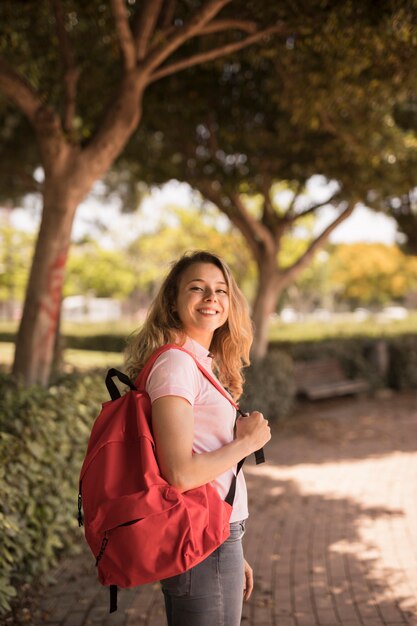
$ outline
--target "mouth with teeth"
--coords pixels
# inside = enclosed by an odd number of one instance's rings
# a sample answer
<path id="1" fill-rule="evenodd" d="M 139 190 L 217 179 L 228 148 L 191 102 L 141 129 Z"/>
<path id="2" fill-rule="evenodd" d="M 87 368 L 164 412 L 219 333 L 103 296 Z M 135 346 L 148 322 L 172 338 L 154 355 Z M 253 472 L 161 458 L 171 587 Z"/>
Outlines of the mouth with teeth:
<path id="1" fill-rule="evenodd" d="M 218 312 L 218 311 L 207 309 L 199 309 L 198 311 L 200 314 L 210 316 L 210 315 L 213 316 L 219 313 Z"/>

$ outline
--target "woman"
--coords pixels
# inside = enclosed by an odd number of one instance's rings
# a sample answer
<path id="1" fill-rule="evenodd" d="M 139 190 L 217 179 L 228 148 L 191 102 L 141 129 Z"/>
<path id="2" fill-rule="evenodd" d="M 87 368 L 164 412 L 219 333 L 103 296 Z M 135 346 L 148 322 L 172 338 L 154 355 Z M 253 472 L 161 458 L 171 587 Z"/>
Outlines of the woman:
<path id="1" fill-rule="evenodd" d="M 172 348 L 159 356 L 148 377 L 146 388 L 152 402 L 152 423 L 158 462 L 164 478 L 182 492 L 211 482 L 222 498 L 226 497 L 238 461 L 264 446 L 271 437 L 268 422 L 256 411 L 237 420 L 234 434 L 235 412 L 232 406 L 200 372 L 193 358 L 184 352 Z M 143 327 L 128 348 L 128 374 L 134 379 L 152 353 L 163 344 L 174 343 L 184 347 L 227 388 L 235 401 L 241 395 L 243 379 L 241 372 L 242 367 L 249 364 L 249 351 L 252 340 L 252 330 L 247 304 L 226 264 L 214 254 L 200 251 L 183 256 L 172 268 L 161 287 Z M 230 520 L 230 538 L 202 562 L 184 573 L 161 581 L 169 626 L 238 626 L 241 620 L 242 600 L 249 600 L 253 586 L 253 571 L 243 556 L 241 540 L 248 515 L 245 479 L 241 470 L 237 478 L 236 493 Z"/>

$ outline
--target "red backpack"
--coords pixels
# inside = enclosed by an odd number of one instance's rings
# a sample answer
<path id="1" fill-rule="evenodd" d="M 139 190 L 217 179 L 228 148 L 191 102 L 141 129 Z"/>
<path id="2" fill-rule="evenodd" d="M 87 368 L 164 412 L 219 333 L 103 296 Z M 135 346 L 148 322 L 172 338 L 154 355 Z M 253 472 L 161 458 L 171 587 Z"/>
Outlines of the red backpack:
<path id="1" fill-rule="evenodd" d="M 172 343 L 157 350 L 148 361 L 138 377 L 136 388 L 127 376 L 113 369 L 108 372 L 105 382 L 112 400 L 104 403 L 92 429 L 85 459 L 80 474 L 78 502 L 78 519 L 80 527 L 84 523 L 86 539 L 95 557 L 101 584 L 110 586 L 110 612 L 117 610 L 117 586 L 125 588 L 156 581 L 179 574 L 198 564 L 226 540 L 230 534 L 229 523 L 236 486 L 236 477 L 245 459 L 240 460 L 228 494 L 224 502 L 210 483 L 181 493 L 162 477 L 156 458 L 151 421 L 151 401 L 145 390 L 146 380 L 156 359 L 166 350 L 176 348 L 188 353 L 195 361 L 201 372 L 231 403 L 241 413 L 238 407 L 213 377 L 204 369 L 190 352 Z M 121 396 L 113 380 L 114 376 L 131 389 Z M 264 462 L 263 449 L 256 452 L 256 463 Z"/>

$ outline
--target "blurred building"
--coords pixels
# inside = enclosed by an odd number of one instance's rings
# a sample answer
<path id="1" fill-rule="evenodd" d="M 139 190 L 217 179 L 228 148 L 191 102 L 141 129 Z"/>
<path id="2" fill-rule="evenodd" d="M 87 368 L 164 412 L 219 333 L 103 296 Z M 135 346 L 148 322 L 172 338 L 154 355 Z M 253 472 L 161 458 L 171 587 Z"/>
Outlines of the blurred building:
<path id="1" fill-rule="evenodd" d="M 122 318 L 122 305 L 120 301 L 112 298 L 99 298 L 86 295 L 80 295 L 67 297 L 63 300 L 62 311 L 62 321 L 69 321 L 92 322 L 102 322 L 117 321 Z"/>

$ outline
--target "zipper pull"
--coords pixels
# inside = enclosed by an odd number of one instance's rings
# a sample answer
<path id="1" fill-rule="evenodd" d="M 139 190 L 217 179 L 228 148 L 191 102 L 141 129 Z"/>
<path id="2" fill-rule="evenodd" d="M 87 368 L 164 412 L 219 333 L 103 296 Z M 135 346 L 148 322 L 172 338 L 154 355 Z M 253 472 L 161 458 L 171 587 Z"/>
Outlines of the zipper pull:
<path id="1" fill-rule="evenodd" d="M 82 498 L 81 491 L 78 495 L 78 523 L 79 527 L 83 526 L 84 522 L 82 510 Z"/>

